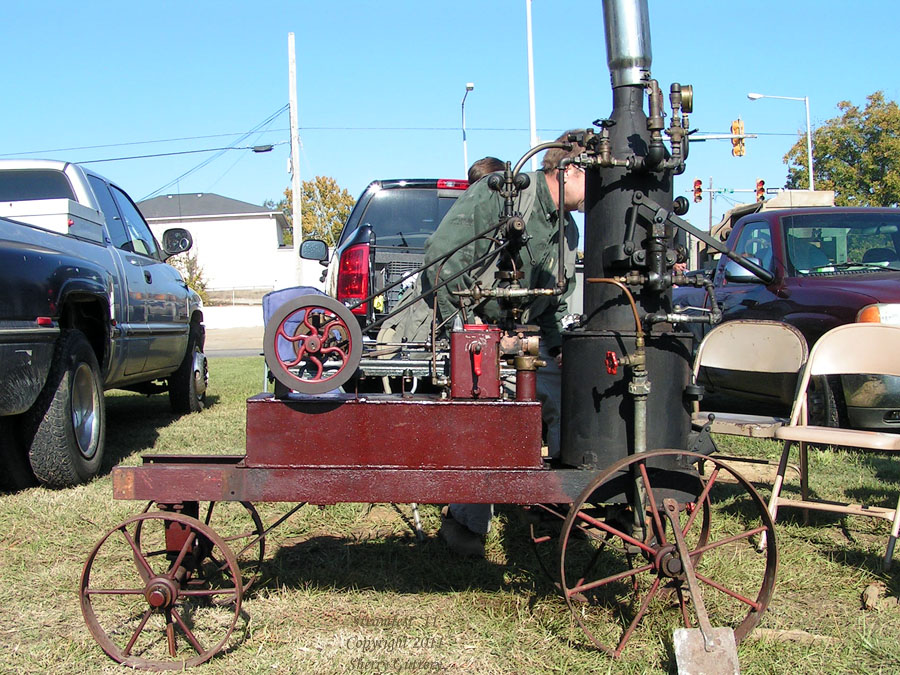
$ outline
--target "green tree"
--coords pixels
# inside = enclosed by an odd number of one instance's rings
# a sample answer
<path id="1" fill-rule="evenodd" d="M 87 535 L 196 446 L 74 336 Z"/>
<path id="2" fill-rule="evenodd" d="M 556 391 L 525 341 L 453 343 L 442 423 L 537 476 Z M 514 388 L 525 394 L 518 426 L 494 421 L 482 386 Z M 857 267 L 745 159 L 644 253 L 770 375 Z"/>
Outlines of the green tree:
<path id="1" fill-rule="evenodd" d="M 343 225 L 347 219 L 355 202 L 354 198 L 346 189 L 342 189 L 333 178 L 326 176 L 317 176 L 309 181 L 302 181 L 301 219 L 304 237 L 322 239 L 330 246 L 335 245 Z M 284 214 L 288 224 L 288 229 L 285 233 L 284 240 L 285 245 L 292 245 L 292 189 L 289 187 L 284 190 L 284 198 L 276 203 L 269 199 L 264 205 L 270 208 L 281 210 Z"/>
<path id="2" fill-rule="evenodd" d="M 813 144 L 815 183 L 817 189 L 835 190 L 835 204 L 851 206 L 896 206 L 900 201 L 900 108 L 895 101 L 886 101 L 882 90 L 867 96 L 867 105 L 861 110 L 847 100 L 836 104 L 842 115 L 830 119 L 813 132 Z M 809 185 L 805 133 L 801 133 L 797 142 L 784 157 L 784 162 L 788 165 L 787 188 L 805 188 Z"/>

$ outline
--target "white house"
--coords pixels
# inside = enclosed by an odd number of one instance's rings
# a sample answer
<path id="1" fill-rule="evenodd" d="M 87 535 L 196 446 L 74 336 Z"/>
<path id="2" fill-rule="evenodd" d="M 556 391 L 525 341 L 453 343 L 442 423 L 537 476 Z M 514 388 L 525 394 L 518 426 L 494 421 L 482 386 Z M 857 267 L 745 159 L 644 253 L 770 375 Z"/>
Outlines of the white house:
<path id="1" fill-rule="evenodd" d="M 287 224 L 282 212 L 211 193 L 202 193 L 164 195 L 140 202 L 138 206 L 159 241 L 167 228 L 184 227 L 190 231 L 194 242 L 192 254 L 196 255 L 209 291 L 217 295 L 230 292 L 239 297 L 257 297 L 267 291 L 301 284 L 296 252 L 289 246 L 284 246 L 283 234 Z M 319 286 L 316 269 L 310 268 L 308 273 L 302 275 L 305 284 Z"/>

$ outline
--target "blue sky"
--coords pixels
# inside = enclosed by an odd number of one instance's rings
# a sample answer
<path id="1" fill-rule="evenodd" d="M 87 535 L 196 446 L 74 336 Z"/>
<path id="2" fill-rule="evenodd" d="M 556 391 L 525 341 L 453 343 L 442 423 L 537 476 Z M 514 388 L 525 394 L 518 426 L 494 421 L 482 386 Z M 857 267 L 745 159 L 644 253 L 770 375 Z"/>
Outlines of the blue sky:
<path id="1" fill-rule="evenodd" d="M 0 108 L 0 157 L 40 157 L 81 161 L 226 147 L 288 103 L 287 33 L 296 33 L 302 178 L 329 174 L 356 197 L 373 178 L 461 177 L 464 169 L 459 109 L 467 81 L 476 84 L 466 101 L 469 161 L 488 154 L 515 161 L 529 144 L 524 0 L 457 0 L 453 2 L 309 2 L 301 0 L 108 2 L 71 3 L 58 0 L 4 3 L 1 36 L 5 60 L 3 104 Z M 650 1 L 654 76 L 667 93 L 670 82 L 692 83 L 696 97 L 690 125 L 702 134 L 728 133 L 731 121 L 741 115 L 747 132 L 762 135 L 747 142 L 746 157 L 732 158 L 728 140 L 692 144 L 687 171 L 676 180 L 676 194 L 688 194 L 694 177 L 720 188 L 750 190 L 760 177 L 771 187 L 782 186 L 787 172 L 782 157 L 806 126 L 803 102 L 747 99 L 747 92 L 810 98 L 812 126 L 837 115 L 836 102 L 847 99 L 863 107 L 867 95 L 881 88 L 889 99 L 900 100 L 900 82 L 893 72 L 896 28 L 900 27 L 893 4 L 876 0 L 852 5 L 830 1 Z M 539 135 L 547 141 L 569 127 L 586 127 L 612 110 L 600 0 L 533 0 L 535 78 Z M 289 120 L 286 110 L 240 146 L 279 143 L 271 154 L 232 149 L 162 192 L 212 192 L 258 204 L 278 197 L 289 184 Z M 211 152 L 98 163 L 92 167 L 121 184 L 136 199 L 144 198 L 211 157 Z M 713 203 L 714 221 L 735 201 L 751 201 L 749 193 L 718 196 Z M 703 226 L 709 219 L 709 196 L 691 208 L 690 219 Z"/>

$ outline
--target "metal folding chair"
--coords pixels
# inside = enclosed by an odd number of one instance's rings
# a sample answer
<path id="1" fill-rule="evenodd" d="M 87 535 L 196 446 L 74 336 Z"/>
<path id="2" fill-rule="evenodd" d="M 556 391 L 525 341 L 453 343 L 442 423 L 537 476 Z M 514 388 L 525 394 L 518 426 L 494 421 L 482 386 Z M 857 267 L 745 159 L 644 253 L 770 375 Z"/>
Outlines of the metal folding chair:
<path id="1" fill-rule="evenodd" d="M 792 326 L 781 322 L 758 320 L 735 320 L 720 324 L 711 329 L 699 346 L 694 361 L 692 378 L 694 385 L 698 383 L 701 368 L 711 368 L 730 371 L 793 375 L 797 376 L 808 358 L 808 350 L 806 340 L 800 332 Z M 777 428 L 787 423 L 787 417 L 721 412 L 702 411 L 699 400 L 693 403 L 692 423 L 697 429 L 709 426 L 709 432 L 722 434 L 765 438 L 772 438 Z"/>
<path id="2" fill-rule="evenodd" d="M 813 346 L 799 382 L 789 422 L 775 429 L 774 438 L 785 441 L 769 504 L 769 510 L 774 522 L 780 505 L 845 514 L 883 518 L 893 523 L 884 559 L 884 568 L 889 569 L 900 527 L 900 498 L 895 508 L 817 500 L 809 497 L 807 444 L 811 443 L 823 446 L 858 448 L 880 452 L 900 452 L 900 434 L 808 425 L 807 392 L 812 377 L 851 374 L 900 376 L 900 326 L 868 323 L 857 323 L 843 325 L 828 331 Z M 789 499 L 781 496 L 788 459 L 794 443 L 799 447 L 800 486 L 801 500 Z M 766 544 L 763 538 L 761 548 Z"/>

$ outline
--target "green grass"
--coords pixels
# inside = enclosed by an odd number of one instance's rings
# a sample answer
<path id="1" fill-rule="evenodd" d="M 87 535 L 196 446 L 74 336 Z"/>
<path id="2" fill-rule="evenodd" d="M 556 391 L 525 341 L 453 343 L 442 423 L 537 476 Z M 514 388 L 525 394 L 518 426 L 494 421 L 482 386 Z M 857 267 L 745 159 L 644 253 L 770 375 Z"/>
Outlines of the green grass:
<path id="1" fill-rule="evenodd" d="M 326 508 L 306 507 L 270 535 L 260 579 L 248 593 L 229 652 L 196 669 L 197 673 L 428 672 L 433 667 L 451 672 L 506 673 L 662 673 L 673 671 L 670 617 L 653 613 L 617 662 L 587 647 L 583 635 L 537 563 L 528 540 L 528 529 L 517 508 L 501 508 L 487 543 L 488 560 L 472 562 L 452 558 L 436 536 L 440 518 L 436 506 L 421 506 L 427 540 L 418 544 L 403 520 L 407 506 L 344 504 Z M 4 534 L 0 555 L 0 672 L 122 672 L 95 644 L 80 615 L 77 592 L 81 569 L 94 544 L 121 521 L 143 509 L 143 504 L 113 500 L 109 471 L 114 463 L 138 464 L 141 452 L 242 453 L 244 445 L 245 398 L 258 392 L 263 368 L 261 358 L 211 360 L 210 407 L 202 413 L 179 418 L 170 414 L 167 398 L 113 393 L 108 397 L 108 457 L 101 475 L 89 485 L 58 491 L 37 488 L 0 496 L 0 526 Z M 896 572 L 883 574 L 879 564 L 890 525 L 886 522 L 813 513 L 807 526 L 797 512 L 784 510 L 777 528 L 780 562 L 775 594 L 760 627 L 769 631 L 801 630 L 820 638 L 812 642 L 780 641 L 752 633 L 739 649 L 743 673 L 899 672 L 900 584 Z M 869 454 L 812 452 L 812 487 L 817 497 L 863 499 L 890 507 L 895 503 L 900 473 L 896 460 Z M 767 442 L 719 439 L 730 453 L 776 458 L 779 448 Z M 861 609 L 860 593 L 876 580 L 886 584 L 886 595 L 875 612 Z M 286 509 L 285 505 L 257 504 L 264 521 L 270 524 Z M 713 528 L 726 527 L 732 514 L 727 504 L 712 516 Z M 723 582 L 740 583 L 741 567 L 719 569 Z"/>

